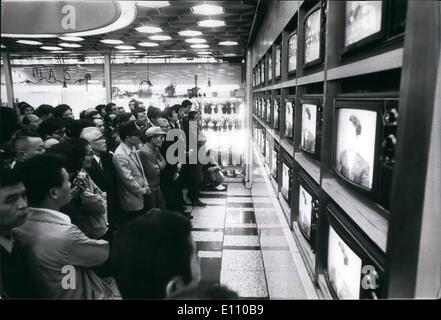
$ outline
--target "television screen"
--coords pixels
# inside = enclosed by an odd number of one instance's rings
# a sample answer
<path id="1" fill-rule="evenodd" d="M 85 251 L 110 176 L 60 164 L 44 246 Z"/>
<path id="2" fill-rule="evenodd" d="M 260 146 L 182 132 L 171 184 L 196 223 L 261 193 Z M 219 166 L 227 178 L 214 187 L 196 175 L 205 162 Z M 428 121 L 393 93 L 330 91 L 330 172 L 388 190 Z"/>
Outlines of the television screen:
<path id="1" fill-rule="evenodd" d="M 361 40 L 381 31 L 382 21 L 382 10 L 383 6 L 382 1 L 346 1 L 345 26 L 345 47 Z"/>
<path id="2" fill-rule="evenodd" d="M 321 11 L 322 10 L 318 9 L 310 15 L 308 17 L 306 20 L 305 27 L 305 64 L 311 62 L 320 58 L 320 49 L 321 41 L 320 43 L 321 21 Z"/>
<path id="3" fill-rule="evenodd" d="M 301 145 L 303 149 L 311 153 L 315 153 L 316 134 L 317 114 L 317 105 L 309 104 L 302 104 L 302 120 L 301 141 Z"/>
<path id="4" fill-rule="evenodd" d="M 298 221 L 299 225 L 305 236 L 310 240 L 311 232 L 312 207 L 312 197 L 300 184 L 299 195 L 299 212 Z"/>
<path id="5" fill-rule="evenodd" d="M 279 129 L 279 103 L 278 99 L 274 99 L 274 119 L 273 117 L 274 122 L 273 125 L 274 129 Z"/>
<path id="6" fill-rule="evenodd" d="M 266 101 L 267 112 L 266 117 L 266 121 L 269 122 L 271 121 L 271 99 L 269 96 Z"/>
<path id="7" fill-rule="evenodd" d="M 268 139 L 267 138 L 265 145 L 265 162 L 268 166 L 270 163 L 270 147 L 269 149 L 270 144 Z"/>
<path id="8" fill-rule="evenodd" d="M 271 175 L 275 178 L 277 178 L 277 151 L 273 150 L 272 154 L 271 171 Z"/>
<path id="9" fill-rule="evenodd" d="M 335 292 L 339 299 L 360 299 L 360 287 L 361 277 L 362 261 L 360 257 L 355 254 L 349 246 L 345 243 L 331 226 L 329 230 L 327 267 L 328 275 L 333 291 Z"/>
<path id="10" fill-rule="evenodd" d="M 371 191 L 373 178 L 376 136 L 377 112 L 367 110 L 344 108 L 339 108 L 337 112 L 337 120 L 338 118 L 337 129 L 336 162 L 335 167 L 339 173 L 352 182 Z"/>
<path id="11" fill-rule="evenodd" d="M 275 77 L 279 77 L 280 76 L 281 68 L 281 48 L 279 45 L 276 49 L 275 56 Z"/>
<path id="12" fill-rule="evenodd" d="M 296 70 L 297 60 L 297 33 L 294 33 L 289 39 L 288 46 L 289 50 L 288 61 L 288 71 L 294 71 Z"/>
<path id="13" fill-rule="evenodd" d="M 294 137 L 293 136 L 293 119 L 294 115 L 293 110 L 293 103 L 290 101 L 286 101 L 285 108 L 285 122 L 286 126 L 285 127 L 285 137 L 290 138 Z"/>
<path id="14" fill-rule="evenodd" d="M 281 192 L 283 196 L 286 200 L 288 200 L 289 190 L 289 170 L 288 166 L 284 163 L 283 162 L 282 171 L 282 181 Z"/>
<path id="15" fill-rule="evenodd" d="M 265 66 L 264 59 L 261 64 L 261 79 L 262 83 L 265 83 Z"/>
<path id="16" fill-rule="evenodd" d="M 272 80 L 272 60 L 271 53 L 268 58 L 268 70 L 267 68 L 268 74 L 268 79 L 269 81 Z"/>

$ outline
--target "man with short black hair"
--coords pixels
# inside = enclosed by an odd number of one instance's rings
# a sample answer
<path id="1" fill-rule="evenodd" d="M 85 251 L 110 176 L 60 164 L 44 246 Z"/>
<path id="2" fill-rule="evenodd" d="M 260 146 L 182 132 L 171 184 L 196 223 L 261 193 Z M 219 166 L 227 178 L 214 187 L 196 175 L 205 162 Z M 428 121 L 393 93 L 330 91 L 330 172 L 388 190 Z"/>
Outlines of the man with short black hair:
<path id="1" fill-rule="evenodd" d="M 13 143 L 13 147 L 15 152 L 16 158 L 16 162 L 13 167 L 16 170 L 20 171 L 22 167 L 24 162 L 38 155 L 45 153 L 44 142 L 38 134 L 24 130 L 17 133 L 14 138 Z"/>
<path id="2" fill-rule="evenodd" d="M 55 110 L 53 106 L 46 104 L 41 104 L 35 111 L 35 115 L 36 115 L 43 121 L 44 121 L 54 116 L 54 110 Z"/>
<path id="3" fill-rule="evenodd" d="M 22 264 L 17 253 L 17 247 L 12 236 L 12 229 L 21 225 L 25 222 L 29 213 L 29 209 L 27 201 L 26 190 L 22 182 L 22 178 L 17 172 L 10 169 L 0 167 L 0 298 L 18 298 L 33 297 L 28 284 Z"/>
<path id="4" fill-rule="evenodd" d="M 34 283 L 39 298 L 70 299 L 104 299 L 112 296 L 112 290 L 89 268 L 102 265 L 109 258 L 109 245 L 107 241 L 90 239 L 76 226 L 72 224 L 68 216 L 60 212 L 60 208 L 69 203 L 71 199 L 71 186 L 68 174 L 61 159 L 54 155 L 39 155 L 26 162 L 24 174 L 24 184 L 27 190 L 29 203 L 31 207 L 27 221 L 21 226 L 13 230 L 13 234 L 16 240 L 23 248 L 21 253 L 27 272 Z M 71 281 L 66 281 L 67 277 Z"/>
<path id="5" fill-rule="evenodd" d="M 28 130 L 37 131 L 39 126 L 42 122 L 42 120 L 36 115 L 32 113 L 30 114 L 24 115 L 22 122 L 23 126 Z"/>
<path id="6" fill-rule="evenodd" d="M 196 246 L 191 234 L 192 227 L 190 221 L 177 214 L 162 211 L 158 209 L 153 209 L 146 214 L 126 224 L 116 233 L 112 248 L 111 259 L 117 284 L 124 299 L 163 299 L 191 285 L 198 283 L 201 275 Z"/>

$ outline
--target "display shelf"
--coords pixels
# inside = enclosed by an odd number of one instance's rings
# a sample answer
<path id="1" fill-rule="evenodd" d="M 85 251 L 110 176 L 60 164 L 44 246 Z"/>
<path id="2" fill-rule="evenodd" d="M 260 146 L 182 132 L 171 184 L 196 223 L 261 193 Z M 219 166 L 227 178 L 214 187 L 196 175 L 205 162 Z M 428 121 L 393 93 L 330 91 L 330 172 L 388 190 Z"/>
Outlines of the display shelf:
<path id="1" fill-rule="evenodd" d="M 297 79 L 291 79 L 293 80 L 289 80 L 282 83 L 282 88 L 293 87 L 297 86 Z"/>
<path id="2" fill-rule="evenodd" d="M 403 48 L 399 48 L 394 50 L 371 57 L 351 63 L 327 70 L 327 80 L 334 80 L 354 76 L 372 73 L 394 69 L 402 67 L 403 53 Z"/>
<path id="3" fill-rule="evenodd" d="M 301 255 L 306 263 L 305 264 L 307 268 L 307 270 L 313 282 L 314 281 L 315 265 L 315 255 L 312 250 L 309 244 L 305 239 L 301 233 L 300 229 L 299 229 L 297 221 L 293 221 L 293 227 L 292 234 L 296 242 L 299 249 Z"/>
<path id="4" fill-rule="evenodd" d="M 297 79 L 297 86 L 310 84 L 312 83 L 323 82 L 325 78 L 325 76 L 324 78 L 325 72 L 323 71 L 322 71 L 309 75 L 304 76 Z"/>
<path id="5" fill-rule="evenodd" d="M 262 120 L 257 116 L 254 113 L 253 115 L 254 119 L 259 122 L 260 125 L 263 126 L 267 133 L 269 133 L 275 141 L 276 140 L 279 144 L 280 142 L 280 136 L 275 130 L 271 128 Z"/>
<path id="6" fill-rule="evenodd" d="M 294 154 L 294 149 L 293 145 L 286 140 L 287 139 L 282 139 L 280 143 L 280 144 L 285 151 L 293 158 Z"/>
<path id="7" fill-rule="evenodd" d="M 278 84 L 271 85 L 264 87 L 256 89 L 253 89 L 253 93 L 255 93 L 267 91 L 281 89 L 283 83 L 276 83 Z"/>
<path id="8" fill-rule="evenodd" d="M 386 251 L 388 224 L 388 220 L 379 213 L 380 209 L 371 204 L 366 200 L 349 191 L 334 178 L 326 178 L 322 180 L 322 188 L 345 212 L 368 237 L 384 252 Z"/>
<path id="9" fill-rule="evenodd" d="M 320 184 L 320 168 L 318 164 L 312 160 L 307 156 L 301 152 L 296 152 L 294 158 L 297 162 L 314 180 L 317 184 Z"/>

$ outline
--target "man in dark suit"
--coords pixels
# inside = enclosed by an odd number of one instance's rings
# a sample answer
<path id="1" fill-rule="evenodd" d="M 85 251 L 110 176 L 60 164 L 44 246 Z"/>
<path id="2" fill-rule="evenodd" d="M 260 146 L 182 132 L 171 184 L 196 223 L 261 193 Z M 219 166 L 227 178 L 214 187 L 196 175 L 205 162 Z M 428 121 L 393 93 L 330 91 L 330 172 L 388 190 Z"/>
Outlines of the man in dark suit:
<path id="1" fill-rule="evenodd" d="M 350 180 L 366 188 L 370 188 L 371 184 L 369 177 L 369 172 L 370 168 L 368 163 L 357 151 L 359 143 L 358 139 L 361 134 L 362 130 L 362 126 L 360 121 L 355 115 L 351 115 L 349 119 L 353 127 L 353 130 L 349 130 L 350 134 L 347 138 L 350 139 L 350 147 L 342 152 L 339 157 L 338 167 L 338 171 L 344 176 Z"/>
<path id="2" fill-rule="evenodd" d="M 94 127 L 89 127 L 82 130 L 80 137 L 88 141 L 90 144 L 94 153 L 94 157 L 92 161 L 92 166 L 86 170 L 94 182 L 99 188 L 107 194 L 107 212 L 109 224 L 112 230 L 119 223 L 120 208 L 116 184 L 114 167 L 112 161 L 113 155 L 108 151 L 105 138 L 98 128 Z"/>

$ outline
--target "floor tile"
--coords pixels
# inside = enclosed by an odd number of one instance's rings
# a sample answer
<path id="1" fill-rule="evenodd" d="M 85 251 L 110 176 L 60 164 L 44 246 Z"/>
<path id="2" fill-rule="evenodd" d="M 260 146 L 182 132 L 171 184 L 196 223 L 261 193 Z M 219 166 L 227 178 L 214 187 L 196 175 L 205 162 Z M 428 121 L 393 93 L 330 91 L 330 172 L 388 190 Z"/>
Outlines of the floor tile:
<path id="1" fill-rule="evenodd" d="M 192 221 L 191 219 L 193 228 L 223 228 L 224 226 L 224 220 L 225 220 L 222 216 L 221 218 L 205 217 L 200 217 L 194 216 L 194 218 Z"/>
<path id="2" fill-rule="evenodd" d="M 262 254 L 265 268 L 266 271 L 291 271 L 296 270 L 296 266 L 291 256 L 291 252 L 286 250 L 262 250 Z"/>
<path id="3" fill-rule="evenodd" d="M 208 205 L 212 204 L 221 205 L 225 205 L 226 201 L 226 198 L 206 198 L 200 197 L 200 200 Z"/>
<path id="4" fill-rule="evenodd" d="M 222 251 L 223 249 L 223 245 L 222 241 L 209 241 L 211 242 L 206 241 L 202 242 L 198 241 L 194 241 L 196 242 L 196 246 L 198 251 Z"/>
<path id="5" fill-rule="evenodd" d="M 258 235 L 258 229 L 256 228 L 227 228 L 227 226 L 224 230 L 224 235 Z"/>
<path id="6" fill-rule="evenodd" d="M 201 258 L 221 258 L 222 256 L 222 251 L 198 251 L 198 256 Z"/>
<path id="7" fill-rule="evenodd" d="M 250 203 L 227 203 L 226 206 L 228 208 L 253 208 L 253 204 L 252 202 Z"/>
<path id="8" fill-rule="evenodd" d="M 225 223 L 255 223 L 256 219 L 253 212 L 227 212 L 225 216 Z"/>
<path id="9" fill-rule="evenodd" d="M 253 198 L 251 197 L 227 197 L 227 204 L 232 203 L 253 203 Z"/>
<path id="10" fill-rule="evenodd" d="M 259 241 L 258 236 L 252 235 L 245 235 L 247 236 L 239 235 L 228 235 L 224 237 L 224 246 L 258 246 L 260 245 Z"/>
<path id="11" fill-rule="evenodd" d="M 221 265 L 221 258 L 202 258 L 200 259 L 201 271 L 201 280 L 207 282 L 215 282 L 219 283 L 220 281 Z"/>
<path id="12" fill-rule="evenodd" d="M 264 270 L 263 266 L 262 257 L 260 250 L 223 250 L 222 263 L 222 270 L 245 270 L 249 271 L 254 270 Z"/>
<path id="13" fill-rule="evenodd" d="M 257 228 L 257 227 L 256 223 L 225 223 L 225 228 Z"/>
<path id="14" fill-rule="evenodd" d="M 264 235 L 260 234 L 260 242 L 262 246 L 286 246 L 287 244 L 286 240 L 284 236 L 280 236 Z"/>
<path id="15" fill-rule="evenodd" d="M 240 297 L 252 297 L 261 298 L 268 297 L 268 292 L 266 284 L 265 275 L 263 271 L 230 271 L 222 270 L 220 277 L 220 283 L 224 285 L 237 292 Z"/>
<path id="16" fill-rule="evenodd" d="M 301 281 L 299 276 L 297 272 L 266 271 L 266 277 L 269 294 L 270 299 L 306 299 L 307 297 Z"/>
<path id="17" fill-rule="evenodd" d="M 222 241 L 223 239 L 223 232 L 219 232 L 199 231 L 192 231 L 192 234 L 194 241 Z"/>

